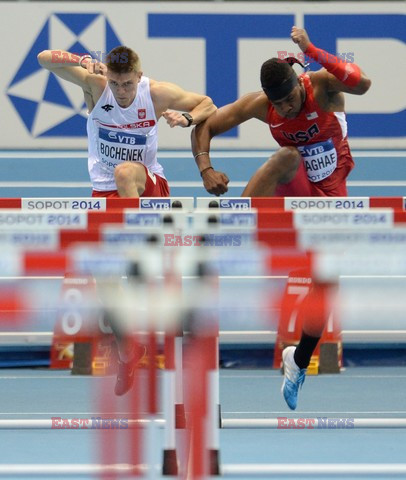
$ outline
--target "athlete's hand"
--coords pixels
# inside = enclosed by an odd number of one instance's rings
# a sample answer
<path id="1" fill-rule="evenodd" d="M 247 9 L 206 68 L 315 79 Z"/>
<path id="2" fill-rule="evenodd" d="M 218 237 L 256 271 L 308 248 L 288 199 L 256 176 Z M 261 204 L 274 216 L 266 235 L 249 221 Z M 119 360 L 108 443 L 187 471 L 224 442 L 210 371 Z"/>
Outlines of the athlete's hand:
<path id="1" fill-rule="evenodd" d="M 204 186 L 208 193 L 213 194 L 217 196 L 224 194 L 228 191 L 228 186 L 229 180 L 226 174 L 222 172 L 216 171 L 212 169 L 208 169 L 203 174 L 203 182 Z"/>
<path id="2" fill-rule="evenodd" d="M 178 126 L 185 127 L 189 126 L 188 125 L 188 120 L 180 113 L 176 111 L 166 110 L 166 111 L 162 113 L 162 115 L 165 119 L 171 128 Z"/>
<path id="3" fill-rule="evenodd" d="M 99 74 L 105 76 L 107 71 L 107 66 L 101 62 L 95 61 L 91 61 L 91 60 L 86 62 L 82 62 L 82 66 L 91 74 Z"/>
<path id="4" fill-rule="evenodd" d="M 291 32 L 291 38 L 294 43 L 297 44 L 302 51 L 305 52 L 311 43 L 307 33 L 306 30 L 293 26 Z"/>

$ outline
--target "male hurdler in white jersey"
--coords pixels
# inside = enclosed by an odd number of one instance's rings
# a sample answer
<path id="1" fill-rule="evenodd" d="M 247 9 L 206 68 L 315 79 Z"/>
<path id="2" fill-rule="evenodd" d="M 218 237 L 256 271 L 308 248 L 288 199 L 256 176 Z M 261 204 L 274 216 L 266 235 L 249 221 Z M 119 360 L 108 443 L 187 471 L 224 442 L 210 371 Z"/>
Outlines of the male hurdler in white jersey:
<path id="1" fill-rule="evenodd" d="M 179 126 L 186 127 L 200 123 L 216 110 L 211 99 L 206 96 L 184 90 L 175 84 L 167 82 L 158 82 L 142 75 L 139 56 L 132 50 L 122 45 L 114 49 L 107 55 L 105 64 L 98 62 L 94 63 L 90 55 L 80 56 L 57 50 L 41 52 L 37 57 L 40 64 L 60 77 L 81 87 L 83 91 L 89 114 L 87 129 L 89 144 L 89 172 L 93 188 L 92 196 L 113 196 L 128 197 L 151 196 L 169 196 L 169 188 L 161 166 L 157 160 L 158 139 L 157 134 L 157 122 L 162 115 L 171 127 Z"/>
<path id="2" fill-rule="evenodd" d="M 82 88 L 89 113 L 87 128 L 89 148 L 89 172 L 93 188 L 92 196 L 112 197 L 110 196 L 131 197 L 147 196 L 152 197 L 169 196 L 169 188 L 161 166 L 157 160 L 157 150 L 158 146 L 157 129 L 158 121 L 162 115 L 171 127 L 187 127 L 200 123 L 216 110 L 211 99 L 206 96 L 184 90 L 173 83 L 159 82 L 143 76 L 138 55 L 127 47 L 121 46 L 112 50 L 107 56 L 106 63 L 97 62 L 93 63 L 90 55 L 80 56 L 62 51 L 43 51 L 38 56 L 38 60 L 41 65 L 63 79 L 76 84 Z M 116 395 L 122 395 L 129 391 L 134 381 L 133 371 L 137 360 L 142 354 L 142 350 L 127 341 L 113 317 L 109 321 L 117 341 L 120 359 L 115 390 Z"/>
<path id="3" fill-rule="evenodd" d="M 166 182 L 160 180 L 165 179 L 162 166 L 157 162 L 158 136 L 157 122 L 154 106 L 151 98 L 149 78 L 143 76 L 138 84 L 137 94 L 129 107 L 123 108 L 118 104 L 108 83 L 97 103 L 89 115 L 87 125 L 89 156 L 89 172 L 93 187 L 98 193 L 116 190 L 114 174 L 117 167 L 125 162 L 138 162 L 145 166 L 147 174 L 150 178 L 149 185 L 156 189 L 157 184 L 163 190 L 160 195 L 146 195 L 144 190 L 144 196 L 166 196 L 170 193 Z"/>

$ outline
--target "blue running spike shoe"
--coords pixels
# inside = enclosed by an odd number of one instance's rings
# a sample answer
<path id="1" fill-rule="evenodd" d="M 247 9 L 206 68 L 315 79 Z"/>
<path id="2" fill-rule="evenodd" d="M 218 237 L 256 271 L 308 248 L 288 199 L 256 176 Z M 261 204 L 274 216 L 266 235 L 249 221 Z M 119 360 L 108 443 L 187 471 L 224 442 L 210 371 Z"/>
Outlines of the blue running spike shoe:
<path id="1" fill-rule="evenodd" d="M 306 373 L 306 369 L 300 369 L 296 364 L 294 360 L 294 354 L 296 347 L 291 346 L 284 349 L 282 354 L 284 373 L 284 379 L 282 387 L 282 393 L 287 404 L 291 410 L 295 410 L 297 406 L 297 399 L 299 387 L 303 385 Z"/>

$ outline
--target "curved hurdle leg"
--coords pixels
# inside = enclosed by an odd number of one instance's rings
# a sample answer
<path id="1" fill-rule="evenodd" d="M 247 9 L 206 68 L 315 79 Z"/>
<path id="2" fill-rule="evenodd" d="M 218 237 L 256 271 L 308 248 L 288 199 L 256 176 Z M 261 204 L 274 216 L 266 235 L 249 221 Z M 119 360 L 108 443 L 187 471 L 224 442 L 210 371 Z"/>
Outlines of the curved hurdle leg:
<path id="1" fill-rule="evenodd" d="M 176 382 L 175 359 L 175 339 L 174 335 L 167 333 L 165 337 L 164 352 L 165 350 L 165 369 L 163 373 L 163 410 L 165 422 L 164 437 L 164 444 L 163 459 L 162 474 L 174 476 L 178 474 L 177 456 L 176 447 Z"/>

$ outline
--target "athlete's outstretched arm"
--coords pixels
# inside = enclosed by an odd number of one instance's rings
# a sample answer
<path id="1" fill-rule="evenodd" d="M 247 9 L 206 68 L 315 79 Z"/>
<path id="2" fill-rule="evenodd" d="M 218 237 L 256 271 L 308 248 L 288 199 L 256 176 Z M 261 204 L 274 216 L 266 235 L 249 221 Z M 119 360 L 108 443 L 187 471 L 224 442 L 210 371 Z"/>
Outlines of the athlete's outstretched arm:
<path id="1" fill-rule="evenodd" d="M 187 127 L 192 125 L 196 125 L 203 121 L 216 111 L 217 108 L 210 97 L 198 93 L 186 91 L 179 86 L 169 82 L 158 82 L 151 79 L 151 93 L 158 118 L 161 114 L 165 118 L 168 124 L 172 127 L 178 126 L 183 127 Z M 192 118 L 190 123 L 182 114 L 183 112 L 188 113 Z"/>
<path id="2" fill-rule="evenodd" d="M 304 53 L 326 69 L 314 74 L 324 78 L 328 91 L 333 92 L 342 92 L 361 95 L 367 92 L 371 85 L 371 81 L 360 68 L 357 64 L 347 62 L 313 45 L 310 40 L 306 30 L 293 26 L 291 34 L 292 41 L 297 44 Z"/>
<path id="3" fill-rule="evenodd" d="M 81 56 L 61 50 L 44 50 L 38 54 L 37 58 L 40 65 L 44 68 L 54 73 L 59 77 L 80 86 L 85 91 L 90 92 L 90 88 L 88 80 L 90 75 L 87 69 L 81 67 L 79 63 Z"/>
<path id="4" fill-rule="evenodd" d="M 256 92 L 245 95 L 235 102 L 224 106 L 219 109 L 205 121 L 196 127 L 192 132 L 191 140 L 193 154 L 203 180 L 204 186 L 209 193 L 219 195 L 226 193 L 228 189 L 227 185 L 229 182 L 227 175 L 222 172 L 217 171 L 212 167 L 210 159 L 210 146 L 212 138 L 231 129 L 252 118 L 256 118 L 265 122 L 268 104 L 268 100 L 263 92 Z"/>

